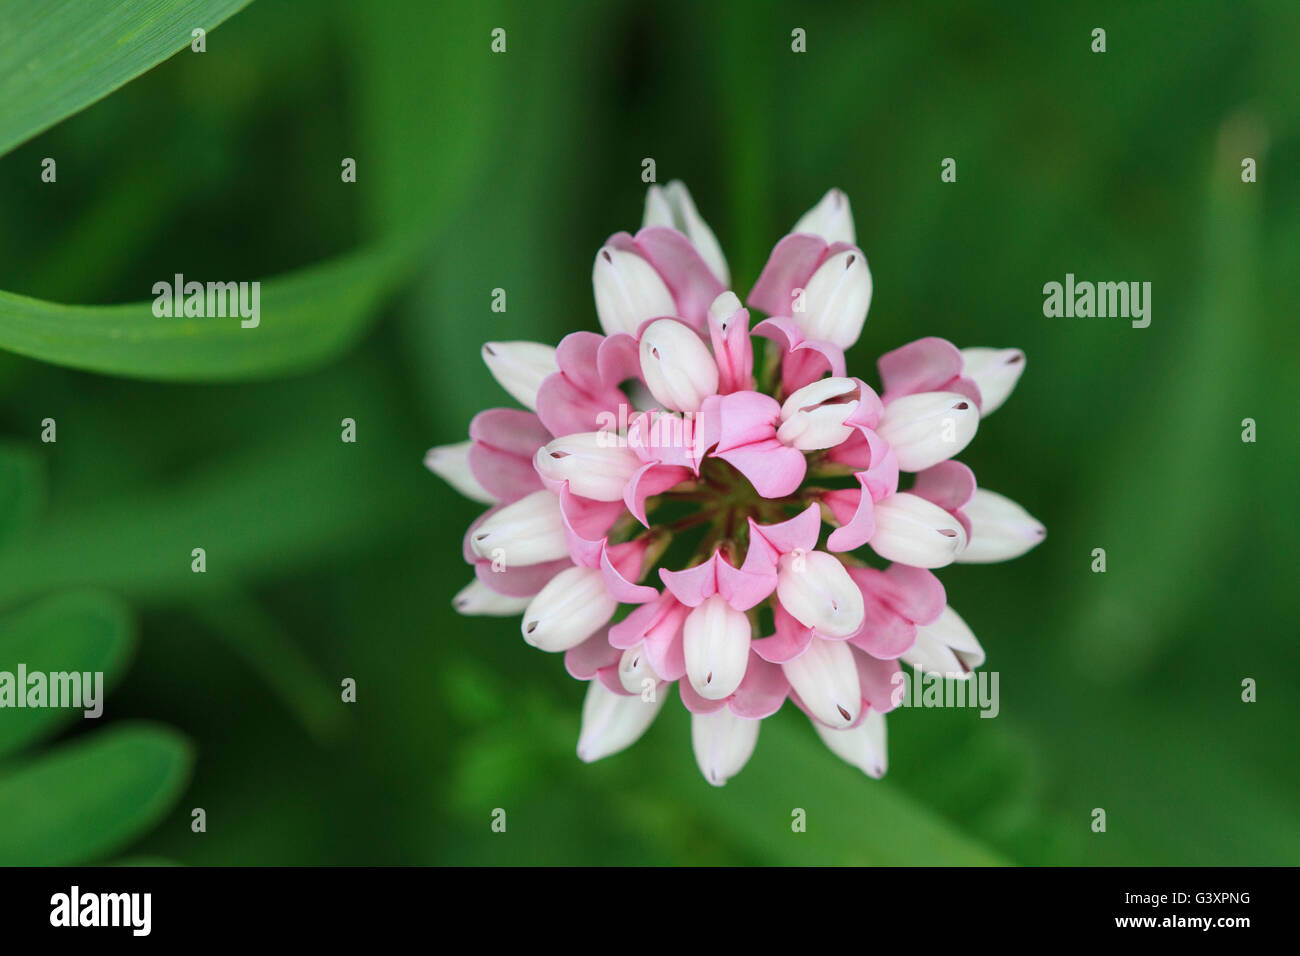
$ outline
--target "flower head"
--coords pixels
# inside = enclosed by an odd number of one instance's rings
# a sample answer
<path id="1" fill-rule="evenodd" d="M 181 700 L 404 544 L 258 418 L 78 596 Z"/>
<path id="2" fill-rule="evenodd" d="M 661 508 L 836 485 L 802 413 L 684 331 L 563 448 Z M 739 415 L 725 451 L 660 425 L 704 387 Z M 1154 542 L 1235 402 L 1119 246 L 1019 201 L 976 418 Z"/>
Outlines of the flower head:
<path id="1" fill-rule="evenodd" d="M 1019 349 L 959 348 L 940 338 L 922 338 L 880 357 L 880 392 L 848 373 L 844 351 L 857 341 L 869 310 L 873 279 L 857 240 L 847 195 L 832 189 L 776 246 L 746 302 L 769 316 L 756 324 L 734 291 L 722 251 L 682 183 L 650 188 L 641 230 L 613 235 L 597 253 L 592 278 L 600 334 L 576 330 L 554 347 L 527 342 L 487 343 L 482 356 L 502 387 L 528 410 L 488 409 L 470 422 L 469 441 L 432 449 L 425 464 L 465 495 L 491 506 L 467 531 L 463 553 L 476 575 L 452 600 L 461 614 L 520 615 L 523 640 L 541 650 L 563 654 L 569 674 L 588 683 L 577 754 L 589 762 L 629 747 L 650 727 L 674 684 L 692 719 L 692 747 L 707 782 L 720 786 L 741 770 L 755 748 L 761 723 L 789 701 L 805 712 L 831 751 L 875 778 L 887 769 L 885 714 L 893 708 L 900 664 L 965 680 L 984 660 L 984 651 L 932 572 L 954 562 L 986 563 L 1019 556 L 1045 538 L 1045 528 L 1009 498 L 977 487 L 972 470 L 953 459 L 973 440 L 982 419 L 1006 401 L 1026 366 Z"/>

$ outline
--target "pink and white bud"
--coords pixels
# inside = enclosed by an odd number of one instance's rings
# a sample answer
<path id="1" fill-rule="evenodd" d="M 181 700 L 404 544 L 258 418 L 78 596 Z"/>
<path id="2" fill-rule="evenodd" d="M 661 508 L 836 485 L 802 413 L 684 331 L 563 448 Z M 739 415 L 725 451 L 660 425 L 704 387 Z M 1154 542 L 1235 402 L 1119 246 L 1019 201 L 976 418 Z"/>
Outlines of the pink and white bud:
<path id="1" fill-rule="evenodd" d="M 452 599 L 453 608 L 462 615 L 504 617 L 518 615 L 526 609 L 532 598 L 526 597 L 514 597 L 497 593 L 475 578 Z"/>
<path id="2" fill-rule="evenodd" d="M 781 556 L 778 566 L 777 595 L 782 605 L 800 624 L 828 637 L 844 639 L 860 629 L 864 615 L 864 600 L 861 590 L 838 559 L 823 551 L 795 551 Z"/>
<path id="3" fill-rule="evenodd" d="M 531 410 L 536 410 L 537 394 L 543 380 L 558 369 L 555 348 L 544 344 L 525 341 L 508 342 L 488 342 L 482 348 L 483 359 L 489 370 L 497 381 L 512 397 Z"/>
<path id="4" fill-rule="evenodd" d="M 530 602 L 521 619 L 521 631 L 525 641 L 541 650 L 551 652 L 565 651 L 582 643 L 610 620 L 617 608 L 617 602 L 607 592 L 601 572 L 597 569 L 576 566 L 564 570 L 551 579 Z"/>
<path id="5" fill-rule="evenodd" d="M 538 449 L 534 458 L 534 465 L 539 474 L 549 479 L 569 482 L 569 490 L 576 495 L 601 501 L 622 500 L 624 488 L 641 463 L 634 451 L 626 447 L 619 447 L 614 437 L 608 432 L 586 432 L 572 434 L 555 439 Z"/>
<path id="6" fill-rule="evenodd" d="M 660 683 L 660 679 L 650 665 L 642 642 L 625 650 L 620 660 L 617 673 L 621 684 L 629 693 L 640 694 L 648 687 L 655 687 Z"/>
<path id="7" fill-rule="evenodd" d="M 474 531 L 470 540 L 472 550 L 482 558 L 504 562 L 505 567 L 530 565 L 567 557 L 568 553 L 558 496 L 546 490 L 538 490 L 490 515 Z"/>
<path id="8" fill-rule="evenodd" d="M 846 194 L 838 188 L 831 188 L 814 207 L 806 212 L 796 223 L 791 232 L 817 235 L 830 244 L 841 242 L 856 245 L 856 235 L 849 200 Z"/>
<path id="9" fill-rule="evenodd" d="M 938 619 L 930 625 L 918 626 L 916 640 L 912 648 L 901 657 L 903 661 L 921 672 L 939 674 L 960 679 L 968 679 L 973 670 L 983 664 L 986 655 L 974 634 L 958 614 L 950 606 L 946 606 Z"/>
<path id="10" fill-rule="evenodd" d="M 951 564 L 967 545 L 967 536 L 962 524 L 948 512 L 928 500 L 907 492 L 901 492 L 877 501 L 873 512 L 875 530 L 868 543 L 876 553 L 887 560 L 920 568 L 935 569 Z"/>
<path id="11" fill-rule="evenodd" d="M 784 444 L 803 451 L 810 451 L 837 446 L 849 438 L 855 431 L 843 422 L 856 410 L 860 402 L 859 384 L 853 379 L 832 377 L 820 379 L 795 391 L 782 405 L 777 438 Z"/>
<path id="12" fill-rule="evenodd" d="M 1021 506 L 1005 496 L 983 489 L 977 489 L 972 499 L 963 509 L 971 524 L 970 540 L 956 560 L 960 563 L 989 563 L 1013 559 L 1027 552 L 1045 539 L 1046 529 Z"/>
<path id="13" fill-rule="evenodd" d="M 872 295 L 872 279 L 865 257 L 859 250 L 846 250 L 827 259 L 813 274 L 795 306 L 793 317 L 807 338 L 828 341 L 845 350 L 858 339 L 865 321 Z"/>
<path id="14" fill-rule="evenodd" d="M 1018 349 L 998 349 L 979 347 L 961 349 L 963 364 L 962 375 L 974 380 L 980 391 L 982 403 L 981 415 L 986 417 L 1002 405 L 1010 395 L 1024 370 L 1026 365 L 1024 352 Z"/>
<path id="15" fill-rule="evenodd" d="M 680 180 L 672 180 L 664 187 L 651 185 L 647 193 L 643 227 L 662 226 L 673 228 L 686 236 L 714 275 L 724 286 L 730 285 L 729 271 L 720 245 L 714 233 L 699 214 L 686 186 Z"/>
<path id="16" fill-rule="evenodd" d="M 667 694 L 654 694 L 650 701 L 639 695 L 625 696 L 608 689 L 598 680 L 590 680 L 582 710 L 581 727 L 576 753 L 581 761 L 590 763 L 623 750 L 635 743 L 651 725 L 667 698 Z"/>
<path id="17" fill-rule="evenodd" d="M 871 777 L 878 779 L 884 776 L 887 769 L 887 743 L 885 715 L 872 709 L 857 727 L 845 729 L 833 729 L 814 722 L 814 727 L 823 741 L 834 754 Z"/>
<path id="18" fill-rule="evenodd" d="M 797 657 L 780 665 L 787 679 L 804 704 L 814 717 L 831 727 L 846 728 L 856 721 L 862 705 L 860 684 L 850 645 L 843 641 L 830 641 L 814 636 L 807 648 Z"/>
<path id="19" fill-rule="evenodd" d="M 675 314 L 677 310 L 674 300 L 667 286 L 654 268 L 640 255 L 606 246 L 598 252 L 593 270 L 593 286 L 599 322 L 608 336 L 621 332 L 633 334 L 646 319 Z"/>
<path id="20" fill-rule="evenodd" d="M 717 393 L 719 374 L 716 362 L 701 337 L 683 323 L 672 319 L 661 319 L 648 325 L 642 334 L 639 347 L 641 370 L 647 386 L 657 401 L 668 410 L 697 413 L 705 399 Z"/>
<path id="21" fill-rule="evenodd" d="M 683 628 L 683 648 L 687 676 L 694 690 L 706 699 L 716 700 L 728 697 L 739 687 L 747 669 L 751 639 L 751 626 L 748 618 L 744 613 L 733 608 L 720 595 L 712 595 L 692 610 L 685 620 Z"/>
<path id="22" fill-rule="evenodd" d="M 963 450 L 975 436 L 979 424 L 980 414 L 973 401 L 965 396 L 951 392 L 925 392 L 896 398 L 887 404 L 875 431 L 895 449 L 901 471 L 918 472 L 949 459 Z"/>
<path id="23" fill-rule="evenodd" d="M 761 721 L 737 716 L 726 706 L 710 714 L 693 713 L 691 727 L 692 745 L 699 768 L 709 783 L 720 787 L 743 768 L 754 752 L 760 727 Z"/>
<path id="24" fill-rule="evenodd" d="M 496 498 L 483 487 L 474 476 L 468 464 L 468 454 L 474 442 L 466 441 L 460 443 L 438 446 L 430 449 L 426 454 L 424 460 L 425 467 L 440 477 L 465 497 L 478 502 L 488 504 L 496 504 Z"/>

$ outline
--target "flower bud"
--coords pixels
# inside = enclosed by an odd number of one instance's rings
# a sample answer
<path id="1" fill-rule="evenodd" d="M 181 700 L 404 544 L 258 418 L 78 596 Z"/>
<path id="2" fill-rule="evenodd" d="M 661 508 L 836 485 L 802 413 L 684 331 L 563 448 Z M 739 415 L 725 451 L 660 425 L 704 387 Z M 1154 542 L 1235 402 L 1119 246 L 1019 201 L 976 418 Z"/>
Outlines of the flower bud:
<path id="1" fill-rule="evenodd" d="M 558 496 L 546 490 L 538 490 L 490 515 L 475 529 L 470 541 L 473 551 L 483 558 L 504 561 L 506 567 L 531 565 L 567 557 L 568 553 Z"/>
<path id="2" fill-rule="evenodd" d="M 662 319 L 648 325 L 640 338 L 640 365 L 647 386 L 657 401 L 667 409 L 684 412 L 698 412 L 705 398 L 717 393 L 719 377 L 718 368 L 708 348 L 697 334 L 684 324 L 672 319 Z"/>
<path id="3" fill-rule="evenodd" d="M 782 405 L 777 438 L 784 444 L 802 451 L 810 451 L 833 447 L 842 443 L 852 435 L 854 430 L 843 422 L 858 408 L 860 400 L 859 385 L 852 378 L 831 378 L 818 380 L 795 391 Z"/>
<path id="4" fill-rule="evenodd" d="M 1018 349 L 999 349 L 975 347 L 961 350 L 963 365 L 962 374 L 974 380 L 980 391 L 982 403 L 981 415 L 987 417 L 1004 403 L 1014 388 L 1026 366 L 1024 353 Z"/>
<path id="5" fill-rule="evenodd" d="M 791 231 L 795 233 L 805 233 L 819 236 L 828 243 L 844 242 L 852 245 L 856 243 L 855 229 L 848 196 L 838 188 L 831 188 L 814 207 L 802 215 Z"/>
<path id="6" fill-rule="evenodd" d="M 882 499 L 874 504 L 875 530 L 868 543 L 876 553 L 887 560 L 922 568 L 938 568 L 951 564 L 967 543 L 966 531 L 958 520 L 937 505 L 914 494 L 903 492 Z"/>
<path id="7" fill-rule="evenodd" d="M 951 607 L 945 606 L 938 619 L 929 625 L 918 626 L 916 640 L 912 648 L 901 657 L 904 662 L 924 673 L 932 673 L 960 679 L 968 679 L 972 671 L 985 661 L 985 653 L 972 631 Z"/>
<path id="8" fill-rule="evenodd" d="M 534 459 L 534 464 L 538 473 L 549 479 L 569 482 L 569 490 L 576 495 L 601 501 L 616 501 L 622 499 L 625 486 L 641 463 L 634 451 L 626 447 L 618 447 L 617 437 L 607 432 L 588 432 L 572 434 L 555 439 L 538 449 Z"/>
<path id="9" fill-rule="evenodd" d="M 1045 539 L 1046 531 L 1043 525 L 1035 519 L 1019 504 L 999 494 L 983 489 L 977 489 L 972 499 L 963 509 L 971 524 L 970 540 L 956 560 L 960 563 L 991 563 L 1019 557 Z"/>
<path id="10" fill-rule="evenodd" d="M 726 706 L 711 714 L 692 714 L 691 732 L 693 748 L 698 765 L 706 780 L 714 786 L 722 786 L 743 768 L 755 749 L 761 721 L 737 716 Z"/>
<path id="11" fill-rule="evenodd" d="M 664 226 L 672 228 L 686 235 L 709 269 L 723 286 L 730 285 L 728 268 L 721 248 L 715 235 L 699 214 L 686 186 L 681 181 L 673 180 L 664 187 L 650 185 L 647 195 L 643 227 L 654 226 Z"/>
<path id="12" fill-rule="evenodd" d="M 675 314 L 677 309 L 669 289 L 657 272 L 643 257 L 633 252 L 619 250 L 606 246 L 598 252 L 593 270 L 593 286 L 599 322 L 607 335 L 623 332 L 634 335 L 642 322 L 649 318 Z"/>
<path id="13" fill-rule="evenodd" d="M 618 667 L 618 676 L 624 689 L 633 694 L 640 694 L 648 686 L 658 686 L 660 679 L 650 665 L 642 642 L 624 651 Z M 647 679 L 651 684 L 646 684 Z"/>
<path id="14" fill-rule="evenodd" d="M 865 257 L 859 250 L 846 250 L 827 259 L 813 274 L 802 294 L 802 311 L 796 310 L 793 317 L 808 338 L 828 341 L 845 350 L 858 339 L 865 321 L 872 294 L 872 281 Z"/>
<path id="15" fill-rule="evenodd" d="M 590 680 L 584 701 L 577 752 L 580 760 L 589 763 L 618 752 L 632 745 L 643 735 L 659 712 L 667 695 L 656 693 L 650 701 L 639 695 L 624 696 L 608 689 L 598 680 Z"/>
<path id="16" fill-rule="evenodd" d="M 474 476 L 468 464 L 468 454 L 473 445 L 472 440 L 464 442 L 434 447 L 427 452 L 424 461 L 426 468 L 443 479 L 457 491 L 469 499 L 486 504 L 496 504 L 496 498 L 483 487 Z"/>
<path id="17" fill-rule="evenodd" d="M 475 578 L 452 599 L 453 608 L 459 613 L 465 615 L 502 617 L 513 616 L 523 612 L 532 599 L 525 597 L 515 597 L 499 594 Z"/>
<path id="18" fill-rule="evenodd" d="M 885 715 L 872 709 L 857 727 L 845 729 L 833 729 L 814 722 L 815 729 L 828 748 L 837 756 L 875 779 L 883 777 L 887 768 L 887 751 Z"/>
<path id="19" fill-rule="evenodd" d="M 845 639 L 861 627 L 864 615 L 864 600 L 860 589 L 839 560 L 823 551 L 795 551 L 781 556 L 778 566 L 777 595 L 782 605 L 800 624 L 828 637 Z"/>
<path id="20" fill-rule="evenodd" d="M 687 675 L 694 690 L 706 699 L 715 700 L 727 698 L 739 687 L 747 668 L 751 638 L 751 627 L 747 615 L 732 608 L 720 595 L 712 595 L 691 611 L 684 622 L 683 647 Z"/>
<path id="21" fill-rule="evenodd" d="M 553 652 L 565 651 L 582 643 L 610 620 L 617 608 L 617 602 L 607 592 L 601 572 L 597 569 L 575 566 L 564 570 L 551 579 L 531 601 L 524 613 L 521 622 L 521 631 L 526 642 L 544 651 Z"/>
<path id="22" fill-rule="evenodd" d="M 797 657 L 781 665 L 785 676 L 806 707 L 814 717 L 831 727 L 846 728 L 858 718 L 862 704 L 858 673 L 850 645 L 843 641 L 829 641 L 814 636 L 807 648 Z"/>
<path id="23" fill-rule="evenodd" d="M 974 437 L 979 423 L 979 411 L 971 399 L 954 392 L 925 392 L 896 398 L 887 405 L 875 431 L 895 449 L 901 471 L 918 472 L 948 459 L 962 451 Z"/>
<path id="24" fill-rule="evenodd" d="M 489 342 L 482 347 L 482 355 L 489 370 L 497 381 L 509 394 L 526 407 L 535 411 L 538 391 L 543 380 L 551 374 L 558 371 L 555 348 L 544 344 L 525 341 L 508 342 Z"/>

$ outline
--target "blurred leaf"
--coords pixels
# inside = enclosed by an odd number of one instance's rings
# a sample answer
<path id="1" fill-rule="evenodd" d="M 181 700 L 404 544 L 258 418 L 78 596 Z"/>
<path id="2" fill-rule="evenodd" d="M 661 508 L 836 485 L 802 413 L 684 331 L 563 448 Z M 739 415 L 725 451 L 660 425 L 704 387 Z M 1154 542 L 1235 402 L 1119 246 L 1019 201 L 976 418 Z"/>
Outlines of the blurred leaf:
<path id="1" fill-rule="evenodd" d="M 31 450 L 15 444 L 0 445 L 0 547 L 32 525 L 41 510 L 44 498 L 44 477 L 39 459 Z"/>
<path id="2" fill-rule="evenodd" d="M 117 598 L 94 592 L 71 592 L 50 597 L 0 619 L 0 670 L 15 673 L 18 663 L 26 664 L 27 673 L 50 672 L 104 673 L 104 689 L 123 674 L 134 644 L 134 627 L 129 609 Z M 37 739 L 48 735 L 58 727 L 83 717 L 83 710 L 55 707 L 8 709 L 0 723 L 0 758 Z"/>
<path id="3" fill-rule="evenodd" d="M 206 626 L 235 650 L 279 696 L 294 715 L 319 742 L 328 739 L 337 733 L 345 712 L 333 687 L 274 618 L 254 601 L 235 590 L 222 595 L 215 601 L 195 603 L 192 610 Z"/>
<path id="4" fill-rule="evenodd" d="M 92 861 L 114 851 L 158 821 L 178 797 L 189 775 L 193 756 L 189 745 L 179 734 L 159 726 L 137 725 L 114 728 L 66 745 L 41 758 L 0 774 L 0 865 L 68 865 Z"/>
<path id="5" fill-rule="evenodd" d="M 0 101 L 6 104 L 0 119 L 0 156 L 25 140 L 100 99 L 190 44 L 194 27 L 211 30 L 252 0 L 136 0 L 130 3 L 110 3 L 99 0 L 48 0 L 42 4 L 23 0 L 0 0 Z"/>
<path id="6" fill-rule="evenodd" d="M 0 347 L 50 363 L 99 372 L 148 379 L 182 381 L 213 381 L 262 377 L 306 368 L 341 352 L 356 339 L 366 320 L 405 274 L 411 247 L 407 241 L 395 241 L 267 281 L 260 290 L 260 325 L 243 329 L 239 318 L 155 317 L 152 301 L 110 306 L 65 306 L 0 291 Z"/>

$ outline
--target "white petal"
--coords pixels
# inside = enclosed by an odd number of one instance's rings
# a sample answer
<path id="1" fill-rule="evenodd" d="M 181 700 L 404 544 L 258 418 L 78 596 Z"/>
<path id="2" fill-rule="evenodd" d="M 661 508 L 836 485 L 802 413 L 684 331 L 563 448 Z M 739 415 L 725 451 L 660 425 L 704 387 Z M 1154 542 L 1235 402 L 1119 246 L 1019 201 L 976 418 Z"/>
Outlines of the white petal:
<path id="1" fill-rule="evenodd" d="M 544 344 L 524 341 L 508 342 L 490 342 L 483 345 L 482 354 L 485 362 L 495 379 L 512 397 L 531 410 L 536 410 L 537 393 L 544 379 L 551 374 L 558 371 L 555 348 Z"/>
<path id="2" fill-rule="evenodd" d="M 784 608 L 802 624 L 830 637 L 849 637 L 861 627 L 864 616 L 864 600 L 861 590 L 839 560 L 824 551 L 786 553 L 780 559 L 778 569 L 777 595 Z"/>
<path id="3" fill-rule="evenodd" d="M 827 259 L 810 278 L 802 296 L 802 309 L 793 316 L 808 338 L 830 341 L 842 349 L 850 347 L 859 338 L 869 307 L 872 294 L 872 279 L 865 257 L 858 250 L 846 250 Z"/>
<path id="4" fill-rule="evenodd" d="M 670 292 L 660 276 L 644 258 L 634 253 L 606 247 L 598 251 L 593 269 L 593 288 L 599 321 L 606 334 L 611 335 L 621 332 L 635 334 L 640 324 L 649 318 L 674 315 L 677 310 Z"/>
<path id="5" fill-rule="evenodd" d="M 656 184 L 651 184 L 647 191 L 646 199 L 642 224 L 642 228 L 657 226 L 677 228 L 673 215 L 673 211 L 663 187 Z"/>
<path id="6" fill-rule="evenodd" d="M 791 231 L 795 233 L 807 233 L 819 236 L 829 243 L 845 242 L 856 246 L 856 238 L 849 200 L 846 194 L 837 188 L 831 188 L 818 203 L 798 220 Z"/>
<path id="7" fill-rule="evenodd" d="M 667 200 L 671 207 L 675 227 L 686 235 L 714 275 L 724 287 L 730 285 L 729 270 L 720 245 L 713 232 L 698 212 L 688 190 L 681 181 L 674 180 L 668 184 L 665 191 Z"/>
<path id="8" fill-rule="evenodd" d="M 529 597 L 515 597 L 499 594 L 475 578 L 452 599 L 453 609 L 464 615 L 504 617 L 514 616 L 522 613 L 531 601 Z"/>
<path id="9" fill-rule="evenodd" d="M 706 599 L 687 616 L 684 623 L 683 646 L 687 675 L 694 690 L 704 698 L 714 700 L 726 698 L 735 691 L 743 679 L 747 668 L 751 638 L 751 627 L 747 615 L 730 607 L 722 597 L 715 595 Z"/>
<path id="10" fill-rule="evenodd" d="M 440 477 L 464 496 L 480 503 L 492 504 L 496 503 L 496 498 L 483 488 L 471 472 L 468 462 L 468 453 L 473 444 L 470 440 L 464 442 L 434 447 L 427 452 L 424 459 L 425 467 Z"/>
<path id="11" fill-rule="evenodd" d="M 521 620 L 521 631 L 526 642 L 544 651 L 555 652 L 567 650 L 580 644 L 608 622 L 617 608 L 617 603 L 607 592 L 601 572 L 593 568 L 573 567 L 564 570 L 549 581 L 528 605 Z"/>
<path id="12" fill-rule="evenodd" d="M 1018 349 L 1000 349 L 974 347 L 961 350 L 963 362 L 963 374 L 975 381 L 980 390 L 982 402 L 981 415 L 986 417 L 1002 405 L 1012 392 L 1026 366 L 1024 352 Z"/>
<path id="13" fill-rule="evenodd" d="M 645 700 L 640 695 L 624 696 L 609 690 L 597 679 L 589 682 L 582 710 L 582 719 L 577 751 L 578 758 L 589 763 L 626 749 L 643 735 L 657 715 L 668 695 L 658 692 L 652 701 Z"/>
<path id="14" fill-rule="evenodd" d="M 917 627 L 917 639 L 912 648 L 901 657 L 904 662 L 922 672 L 938 674 L 959 679 L 969 678 L 972 671 L 984 663 L 985 653 L 972 631 L 951 607 L 946 605 L 939 618 L 931 624 Z"/>
<path id="15" fill-rule="evenodd" d="M 850 646 L 844 641 L 831 641 L 815 637 L 801 655 L 781 665 L 788 680 L 812 715 L 829 726 L 841 728 L 848 727 L 856 720 L 862 705 L 858 674 Z"/>
<path id="16" fill-rule="evenodd" d="M 621 684 L 629 693 L 640 694 L 648 686 L 657 686 L 661 680 L 654 672 L 649 663 L 643 644 L 638 644 L 625 650 L 620 660 L 618 674 Z"/>
<path id="17" fill-rule="evenodd" d="M 969 543 L 956 560 L 960 563 L 988 563 L 1012 559 L 1025 553 L 1045 539 L 1046 529 L 1021 506 L 1012 500 L 994 492 L 978 488 L 973 498 L 963 509 L 972 526 Z"/>
<path id="18" fill-rule="evenodd" d="M 950 392 L 926 392 L 897 398 L 886 405 L 882 418 L 876 429 L 877 434 L 891 444 L 897 454 L 900 470 L 917 472 L 949 459 L 963 450 L 975 436 L 980 418 L 979 411 L 971 400 L 961 394 Z"/>
<path id="19" fill-rule="evenodd" d="M 641 369 L 647 386 L 656 399 L 668 410 L 697 413 L 705 399 L 717 392 L 719 374 L 716 362 L 701 338 L 685 324 L 671 319 L 662 319 L 647 326 L 641 337 L 639 349 Z"/>
<path id="20" fill-rule="evenodd" d="M 530 565 L 563 558 L 568 556 L 558 496 L 544 489 L 532 493 L 492 514 L 471 535 L 471 549 L 481 557 L 495 561 L 502 560 L 506 567 Z"/>
<path id="21" fill-rule="evenodd" d="M 722 786 L 743 768 L 755 749 L 761 721 L 736 716 L 725 706 L 711 714 L 692 714 L 692 743 L 697 763 L 706 780 L 715 786 Z"/>
<path id="22" fill-rule="evenodd" d="M 814 728 L 831 751 L 848 763 L 874 778 L 882 778 L 887 769 L 887 740 L 884 714 L 872 709 L 857 727 L 846 729 L 833 729 L 814 722 Z"/>
<path id="23" fill-rule="evenodd" d="M 617 501 L 622 499 L 625 486 L 642 463 L 633 450 L 619 446 L 619 436 L 614 432 L 577 433 L 555 439 L 537 450 L 534 461 L 535 469 L 545 477 L 558 481 L 568 480 L 570 491 L 580 496 L 601 501 Z"/>
<path id="24" fill-rule="evenodd" d="M 888 560 L 921 568 L 939 568 L 950 564 L 965 547 L 967 540 L 964 528 L 954 517 L 935 504 L 914 494 L 903 492 L 885 498 L 875 503 L 874 510 L 875 531 L 868 543 L 882 557 Z"/>

